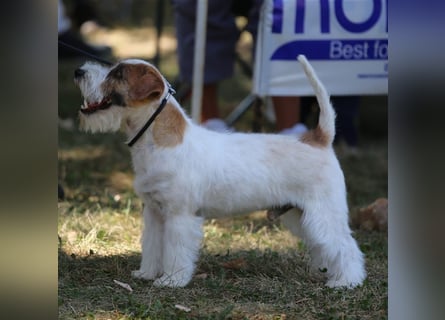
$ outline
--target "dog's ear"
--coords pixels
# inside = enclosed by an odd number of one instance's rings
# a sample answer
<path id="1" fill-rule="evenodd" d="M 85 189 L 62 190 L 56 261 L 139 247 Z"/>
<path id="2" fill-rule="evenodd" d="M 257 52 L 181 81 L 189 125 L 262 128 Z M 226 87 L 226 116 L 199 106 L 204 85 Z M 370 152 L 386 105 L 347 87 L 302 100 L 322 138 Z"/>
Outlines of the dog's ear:
<path id="1" fill-rule="evenodd" d="M 129 84 L 129 96 L 131 100 L 140 102 L 153 99 L 157 99 L 161 95 L 164 90 L 164 82 L 160 74 L 155 70 L 151 67 L 143 64 L 135 65 L 129 70 L 128 80 Z"/>

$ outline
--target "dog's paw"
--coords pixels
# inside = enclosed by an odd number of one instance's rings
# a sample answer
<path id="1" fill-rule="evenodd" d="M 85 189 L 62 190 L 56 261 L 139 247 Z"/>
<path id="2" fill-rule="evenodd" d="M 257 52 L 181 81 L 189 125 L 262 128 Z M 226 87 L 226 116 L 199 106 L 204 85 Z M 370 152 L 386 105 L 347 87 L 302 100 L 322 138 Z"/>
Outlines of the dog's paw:
<path id="1" fill-rule="evenodd" d="M 361 286 L 366 278 L 366 271 L 363 265 L 362 259 L 360 259 L 354 264 L 350 264 L 348 270 L 344 269 L 342 272 L 334 273 L 328 273 L 328 280 L 326 284 L 328 287 L 335 288 L 342 288 L 340 287 L 349 288 L 353 288 Z"/>
<path id="2" fill-rule="evenodd" d="M 351 289 L 359 286 L 363 283 L 359 281 L 349 281 L 345 279 L 331 279 L 327 281 L 326 286 L 327 286 L 331 288 L 346 288 Z"/>
<path id="3" fill-rule="evenodd" d="M 141 270 L 135 270 L 131 272 L 131 276 L 136 279 L 150 280 L 154 280 L 156 277 L 156 275 L 151 275 L 148 273 Z"/>
<path id="4" fill-rule="evenodd" d="M 191 278 L 185 277 L 181 278 L 181 277 L 166 275 L 165 273 L 164 275 L 154 281 L 154 286 L 159 287 L 182 287 L 186 286 L 189 282 Z"/>

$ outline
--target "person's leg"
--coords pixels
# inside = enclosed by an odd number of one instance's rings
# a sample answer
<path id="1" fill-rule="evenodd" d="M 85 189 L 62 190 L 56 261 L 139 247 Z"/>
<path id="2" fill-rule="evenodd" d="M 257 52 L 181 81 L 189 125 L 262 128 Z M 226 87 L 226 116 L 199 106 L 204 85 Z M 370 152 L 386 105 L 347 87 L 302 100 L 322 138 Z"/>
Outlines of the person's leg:
<path id="1" fill-rule="evenodd" d="M 275 113 L 276 119 L 276 127 L 277 131 L 281 131 L 285 129 L 290 128 L 296 124 L 300 122 L 300 98 L 298 97 L 276 96 L 272 98 L 274 106 Z"/>
<path id="2" fill-rule="evenodd" d="M 301 97 L 294 97 L 286 96 L 280 97 L 276 96 L 272 98 L 274 106 L 276 121 L 276 130 L 281 134 L 300 136 L 308 130 L 306 126 L 301 122 Z"/>
<path id="3" fill-rule="evenodd" d="M 337 135 L 335 140 L 337 142 L 343 139 L 349 147 L 358 147 L 358 130 L 355 122 L 357 118 L 359 106 L 360 96 L 333 96 L 332 99 L 333 106 L 337 114 Z"/>
<path id="4" fill-rule="evenodd" d="M 209 1 L 207 22 L 205 56 L 204 83 L 201 114 L 201 121 L 204 122 L 208 120 L 219 118 L 218 93 L 218 84 L 221 80 L 229 78 L 233 75 L 235 56 L 235 46 L 239 36 L 239 31 L 236 26 L 234 17 L 231 11 L 231 1 L 222 0 L 218 1 Z M 180 70 L 180 81 L 192 84 L 196 13 L 196 0 L 173 0 L 172 2 L 175 14 L 175 20 L 178 45 L 178 59 Z"/>
<path id="5" fill-rule="evenodd" d="M 215 82 L 210 84 L 205 84 L 203 90 L 203 94 L 201 102 L 202 103 L 201 118 L 201 122 L 203 123 L 211 119 L 219 118 L 218 97 L 218 86 Z"/>

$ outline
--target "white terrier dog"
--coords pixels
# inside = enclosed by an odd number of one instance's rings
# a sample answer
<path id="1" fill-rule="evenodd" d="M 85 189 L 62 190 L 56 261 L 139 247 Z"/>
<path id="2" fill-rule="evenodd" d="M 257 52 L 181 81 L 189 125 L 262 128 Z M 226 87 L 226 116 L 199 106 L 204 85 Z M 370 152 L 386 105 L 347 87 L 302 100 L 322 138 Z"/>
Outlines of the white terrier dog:
<path id="1" fill-rule="evenodd" d="M 123 130 L 128 137 L 135 174 L 134 188 L 144 203 L 144 229 L 142 239 L 142 258 L 140 269 L 132 273 L 133 277 L 154 280 L 155 286 L 184 287 L 192 279 L 203 235 L 202 229 L 203 219 L 207 217 L 219 217 L 251 212 L 257 210 L 283 208 L 280 213 L 287 211 L 281 219 L 305 241 L 310 251 L 314 267 L 327 269 L 328 287 L 353 287 L 361 285 L 366 276 L 363 255 L 352 235 L 349 227 L 344 176 L 332 147 L 335 131 L 335 115 L 325 88 L 304 56 L 299 55 L 298 59 L 314 89 L 320 106 L 319 125 L 300 138 L 270 134 L 224 133 L 213 132 L 193 123 L 171 95 L 172 91 L 168 83 L 154 66 L 142 60 L 131 59 L 122 61 L 111 67 L 87 63 L 75 71 L 75 83 L 80 87 L 84 100 L 80 113 L 81 128 L 90 132 Z"/>

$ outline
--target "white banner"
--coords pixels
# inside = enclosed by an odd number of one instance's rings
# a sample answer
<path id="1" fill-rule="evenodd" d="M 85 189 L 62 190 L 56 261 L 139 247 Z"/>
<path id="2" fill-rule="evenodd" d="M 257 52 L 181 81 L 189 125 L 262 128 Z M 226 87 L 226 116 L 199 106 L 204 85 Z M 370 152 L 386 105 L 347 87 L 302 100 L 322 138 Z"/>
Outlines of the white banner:
<path id="1" fill-rule="evenodd" d="M 315 95 L 296 59 L 298 54 L 305 54 L 331 95 L 387 94 L 388 86 L 388 27 L 387 0 L 265 0 L 259 26 L 255 64 L 253 92 L 261 96 L 294 95 L 298 96 Z"/>

